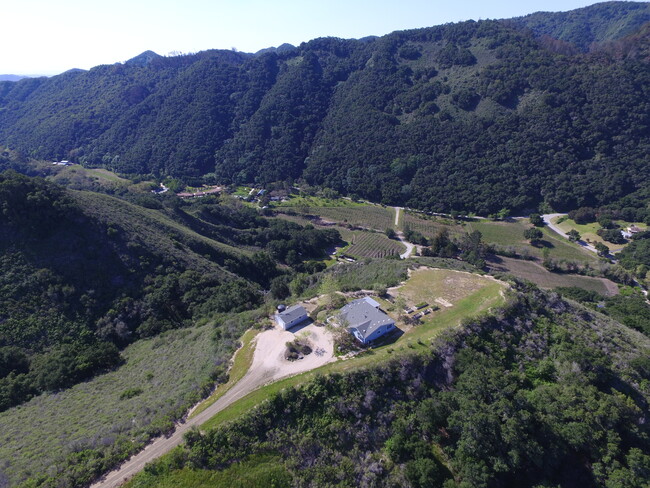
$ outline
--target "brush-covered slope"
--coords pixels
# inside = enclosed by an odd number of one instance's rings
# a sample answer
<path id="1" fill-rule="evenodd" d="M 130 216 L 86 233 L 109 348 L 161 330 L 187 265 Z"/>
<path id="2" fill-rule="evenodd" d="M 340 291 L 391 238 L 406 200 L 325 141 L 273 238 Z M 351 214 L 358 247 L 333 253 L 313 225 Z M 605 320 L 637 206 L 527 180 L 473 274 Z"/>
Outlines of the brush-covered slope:
<path id="1" fill-rule="evenodd" d="M 646 2 L 604 2 L 587 7 L 565 12 L 539 12 L 515 19 L 515 22 L 529 28 L 538 36 L 546 36 L 570 43 L 582 50 L 586 51 L 594 43 L 616 40 L 627 36 L 635 32 L 641 26 L 650 21 L 650 5 Z"/>
<path id="2" fill-rule="evenodd" d="M 525 20 L 468 22 L 393 33 L 383 37 L 359 40 L 317 39 L 296 47 L 254 55 L 224 51 L 213 51 L 171 58 L 144 56 L 147 62 L 95 67 L 87 72 L 74 71 L 49 79 L 32 79 L 0 84 L 0 142 L 36 157 L 64 157 L 90 165 L 101 165 L 123 172 L 167 174 L 190 178 L 208 174 L 207 180 L 223 183 L 267 182 L 304 177 L 310 182 L 377 201 L 439 211 L 466 210 L 489 214 L 502 208 L 525 209 L 545 202 L 558 210 L 608 204 L 647 185 L 650 71 L 645 49 L 649 32 L 640 30 L 647 11 L 647 3 L 613 2 L 562 14 L 537 14 Z M 585 53 L 566 41 L 580 25 L 594 32 L 583 39 L 621 43 Z"/>
<path id="3" fill-rule="evenodd" d="M 415 487 L 644 487 L 650 478 L 648 413 L 650 368 L 650 339 L 599 314 L 560 300 L 558 296 L 519 286 L 508 306 L 491 317 L 465 321 L 460 331 L 433 346 L 427 354 L 398 357 L 389 363 L 342 375 L 322 376 L 300 387 L 286 389 L 235 421 L 209 432 L 188 434 L 185 446 L 148 468 L 131 482 L 129 488 L 207 486 L 211 480 L 233 480 L 242 469 L 256 470 L 258 479 L 276 480 L 275 486 L 318 487 L 322 486 Z"/>
<path id="4" fill-rule="evenodd" d="M 120 363 L 119 349 L 137 339 L 154 335 L 169 329 L 187 326 L 217 313 L 247 310 L 262 303 L 262 289 L 269 287 L 271 278 L 290 272 L 286 264 L 300 266 L 303 260 L 319 257 L 338 240 L 338 232 L 302 228 L 297 224 L 267 221 L 251 209 L 220 202 L 215 198 L 183 207 L 173 199 L 169 207 L 147 208 L 103 194 L 68 191 L 47 182 L 8 171 L 0 174 L 0 336 L 0 410 L 22 402 L 40 392 L 65 388 L 102 370 L 116 366 Z"/>

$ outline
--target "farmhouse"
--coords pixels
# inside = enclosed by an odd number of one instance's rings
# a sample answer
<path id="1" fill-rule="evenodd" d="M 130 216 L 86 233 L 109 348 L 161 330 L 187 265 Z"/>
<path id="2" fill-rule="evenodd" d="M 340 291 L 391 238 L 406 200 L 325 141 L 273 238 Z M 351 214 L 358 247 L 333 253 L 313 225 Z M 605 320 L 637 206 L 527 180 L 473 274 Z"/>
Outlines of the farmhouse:
<path id="1" fill-rule="evenodd" d="M 308 319 L 307 311 L 300 305 L 296 305 L 287 309 L 282 312 L 275 315 L 275 319 L 277 324 L 286 330 Z"/>
<path id="2" fill-rule="evenodd" d="M 633 224 L 632 225 L 628 227 L 627 231 L 631 234 L 635 234 L 640 232 L 643 230 L 637 226 Z"/>
<path id="3" fill-rule="evenodd" d="M 367 297 L 353 301 L 342 308 L 340 312 L 341 321 L 345 324 L 353 335 L 362 343 L 367 344 L 377 339 L 395 328 L 395 322 L 386 314 L 380 310 L 380 304 L 371 298 Z"/>

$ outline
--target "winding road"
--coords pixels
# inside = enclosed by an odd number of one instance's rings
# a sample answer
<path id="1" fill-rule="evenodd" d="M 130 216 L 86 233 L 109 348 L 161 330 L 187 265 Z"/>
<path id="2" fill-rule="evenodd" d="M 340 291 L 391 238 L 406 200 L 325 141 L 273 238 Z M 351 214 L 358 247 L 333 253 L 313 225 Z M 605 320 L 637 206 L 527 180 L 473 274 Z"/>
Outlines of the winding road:
<path id="1" fill-rule="evenodd" d="M 199 426 L 224 409 L 249 393 L 264 385 L 277 380 L 319 367 L 335 359 L 333 352 L 333 340 L 324 328 L 311 324 L 304 327 L 297 326 L 290 331 L 274 329 L 263 332 L 257 336 L 256 348 L 250 369 L 244 376 L 213 404 L 200 413 L 185 422 L 177 422 L 174 431 L 171 435 L 156 438 L 141 451 L 133 456 L 116 469 L 108 473 L 90 487 L 93 488 L 115 488 L 121 485 L 144 468 L 146 464 L 160 457 L 183 442 L 185 433 L 193 427 Z M 319 354 L 312 354 L 299 361 L 290 362 L 283 358 L 287 342 L 293 340 L 297 332 L 309 338 L 310 342 L 323 352 Z"/>
<path id="2" fill-rule="evenodd" d="M 569 239 L 568 235 L 563 231 L 556 225 L 552 223 L 552 220 L 558 217 L 568 215 L 561 213 L 556 213 L 552 214 L 545 214 L 541 216 L 548 228 L 549 228 L 558 234 L 567 239 Z M 598 252 L 594 246 L 584 241 L 580 240 L 576 242 L 584 248 L 594 253 L 598 254 Z"/>

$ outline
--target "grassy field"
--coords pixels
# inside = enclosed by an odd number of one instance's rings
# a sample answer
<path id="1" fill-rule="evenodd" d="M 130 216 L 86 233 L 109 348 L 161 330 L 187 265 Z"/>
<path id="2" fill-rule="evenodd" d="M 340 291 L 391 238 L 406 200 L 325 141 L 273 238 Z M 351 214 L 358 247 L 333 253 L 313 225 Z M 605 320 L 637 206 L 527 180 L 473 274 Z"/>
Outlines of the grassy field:
<path id="1" fill-rule="evenodd" d="M 615 244 L 605 241 L 599 236 L 597 235 L 597 231 L 602 227 L 597 222 L 586 224 L 578 224 L 574 221 L 568 218 L 560 223 L 561 217 L 556 217 L 552 222 L 556 225 L 565 233 L 573 229 L 577 230 L 580 233 L 581 239 L 593 245 L 599 242 L 604 244 L 609 248 L 611 252 L 617 252 L 624 248 L 626 244 Z M 643 223 L 634 223 L 622 221 L 615 221 L 623 230 L 632 225 L 635 225 L 643 230 L 647 230 L 647 226 Z"/>
<path id="2" fill-rule="evenodd" d="M 489 263 L 491 269 L 495 271 L 505 272 L 532 282 L 543 288 L 567 287 L 574 286 L 589 290 L 595 291 L 603 295 L 613 295 L 618 293 L 618 288 L 616 284 L 608 279 L 566 274 L 552 273 L 547 270 L 537 263 L 504 257 L 497 257 L 498 261 Z"/>
<path id="3" fill-rule="evenodd" d="M 86 168 L 80 165 L 76 164 L 68 166 L 56 166 L 48 161 L 35 161 L 30 164 L 50 180 L 67 186 L 71 186 L 75 188 L 91 188 L 93 183 L 104 186 L 121 187 L 131 186 L 134 184 L 130 180 L 123 178 L 112 172 L 106 169 L 100 168 Z"/>
<path id="4" fill-rule="evenodd" d="M 463 318 L 470 317 L 504 303 L 503 292 L 505 285 L 491 278 L 457 271 L 435 269 L 426 271 L 419 275 L 419 271 L 414 272 L 416 277 L 415 284 L 407 282 L 406 286 L 393 292 L 397 294 L 404 293 L 404 300 L 409 300 L 423 285 L 431 290 L 423 296 L 434 303 L 436 298 L 444 298 L 451 303 L 452 307 L 442 307 L 423 323 L 410 329 L 393 341 L 389 341 L 351 359 L 334 362 L 312 371 L 281 380 L 256 390 L 220 412 L 202 426 L 203 429 L 208 429 L 238 417 L 271 395 L 285 388 L 304 383 L 317 375 L 335 372 L 343 372 L 369 366 L 401 354 L 408 354 L 430 348 L 430 341 L 449 328 L 458 326 Z M 399 312 L 395 311 L 389 313 L 394 314 Z"/>
<path id="5" fill-rule="evenodd" d="M 492 243 L 502 246 L 510 246 L 523 250 L 536 258 L 542 258 L 544 248 L 550 249 L 551 258 L 592 263 L 598 262 L 598 258 L 592 253 L 583 249 L 579 245 L 572 243 L 545 227 L 541 228 L 544 236 L 539 246 L 532 246 L 523 236 L 524 231 L 531 227 L 527 219 L 518 219 L 510 222 L 475 221 L 467 224 L 466 228 L 469 232 L 476 230 L 480 231 L 485 242 Z"/>
<path id="6" fill-rule="evenodd" d="M 229 371 L 229 377 L 228 382 L 218 386 L 212 395 L 203 401 L 192 413 L 189 417 L 191 418 L 203 411 L 215 402 L 222 396 L 235 384 L 244 376 L 252 364 L 255 347 L 255 338 L 260 331 L 259 329 L 249 329 L 241 338 L 242 346 L 237 351 L 233 358 L 231 367 Z"/>
<path id="7" fill-rule="evenodd" d="M 215 351 L 212 327 L 204 327 L 171 331 L 156 338 L 138 341 L 124 350 L 125 364 L 118 369 L 58 393 L 44 394 L 23 405 L 0 413 L 0 474 L 6 476 L 11 487 L 31 474 L 55 470 L 60 461 L 70 451 L 112 443 L 119 437 L 125 436 L 135 442 L 144 440 L 143 431 L 167 420 L 166 415 L 175 410 L 182 410 L 190 406 L 202 384 L 208 382 L 215 363 L 220 359 Z"/>
<path id="8" fill-rule="evenodd" d="M 137 237 L 138 241 L 144 245 L 162 250 L 166 256 L 172 257 L 180 262 L 200 261 L 204 267 L 213 266 L 209 258 L 191 250 L 200 246 L 205 254 L 208 248 L 212 248 L 217 252 L 236 255 L 249 253 L 245 249 L 237 248 L 204 236 L 168 217 L 159 211 L 142 207 L 110 196 L 97 193 L 82 191 L 74 191 L 73 195 L 76 201 L 93 215 L 104 221 L 109 226 L 114 224 L 124 231 Z"/>

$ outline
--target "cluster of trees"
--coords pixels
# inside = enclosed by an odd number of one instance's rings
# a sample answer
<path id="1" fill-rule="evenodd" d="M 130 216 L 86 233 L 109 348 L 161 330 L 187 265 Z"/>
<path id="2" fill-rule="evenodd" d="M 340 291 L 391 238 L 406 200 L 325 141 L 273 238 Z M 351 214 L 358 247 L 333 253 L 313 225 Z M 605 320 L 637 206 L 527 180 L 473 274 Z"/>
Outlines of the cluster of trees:
<path id="1" fill-rule="evenodd" d="M 228 51 L 211 51 L 180 57 L 143 56 L 134 62 L 65 73 L 59 76 L 0 83 L 0 140 L 30 156 L 64 158 L 130 173 L 174 175 L 187 180 L 206 175 L 220 183 L 266 183 L 304 177 L 311 183 L 379 202 L 437 211 L 473 211 L 486 216 L 504 207 L 516 210 L 535 207 L 543 201 L 558 210 L 608 204 L 647 186 L 648 169 L 644 158 L 648 151 L 647 125 L 650 73 L 641 48 L 650 32 L 640 31 L 624 50 L 568 54 L 540 41 L 522 25 L 581 44 L 586 41 L 552 27 L 568 22 L 573 32 L 577 24 L 569 18 L 541 14 L 522 22 L 478 21 L 393 33 L 383 37 L 362 40 L 316 39 L 300 46 L 253 55 Z M 581 9 L 579 17 L 592 19 L 598 29 L 583 34 L 596 42 L 618 37 L 640 28 L 648 8 L 625 3 Z"/>
<path id="2" fill-rule="evenodd" d="M 640 239 L 636 239 L 631 242 L 621 251 L 617 255 L 620 265 L 634 273 L 640 280 L 646 280 L 650 277 L 649 273 L 650 267 L 650 234 L 646 233 L 645 237 Z"/>
<path id="3" fill-rule="evenodd" d="M 597 313 L 565 303 L 556 296 L 528 288 L 495 317 L 465 322 L 463 330 L 425 355 L 399 357 L 389 363 L 362 371 L 318 377 L 301 387 L 285 389 L 238 420 L 204 433 L 194 430 L 187 435 L 185 447 L 153 465 L 137 479 L 144 486 L 154 486 L 159 478 L 177 469 L 220 470 L 260 453 L 278 453 L 295 485 L 398 486 L 576 486 L 643 487 L 650 472 L 648 428 L 643 419 L 647 411 L 648 393 L 641 385 L 649 380 L 650 364 L 644 352 L 649 340 Z"/>
<path id="4" fill-rule="evenodd" d="M 430 240 L 429 247 L 423 248 L 422 254 L 425 256 L 431 256 L 445 258 L 458 258 L 480 269 L 485 267 L 485 259 L 490 249 L 488 245 L 482 241 L 482 235 L 480 231 L 474 231 L 463 235 L 459 238 L 455 239 L 451 237 L 447 229 L 443 228 Z"/>

